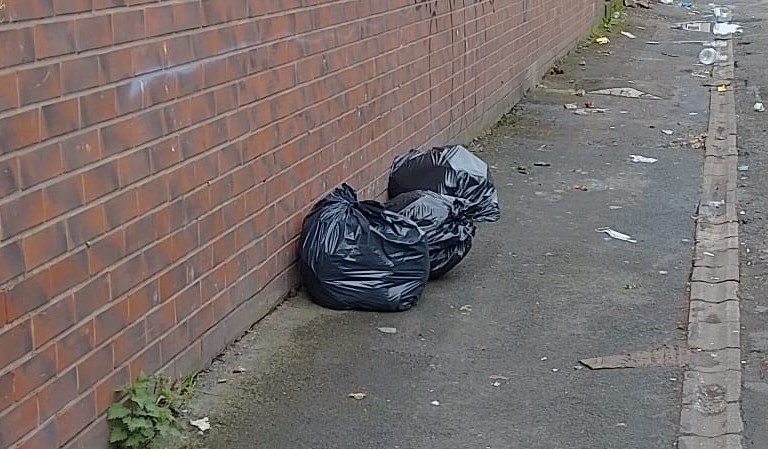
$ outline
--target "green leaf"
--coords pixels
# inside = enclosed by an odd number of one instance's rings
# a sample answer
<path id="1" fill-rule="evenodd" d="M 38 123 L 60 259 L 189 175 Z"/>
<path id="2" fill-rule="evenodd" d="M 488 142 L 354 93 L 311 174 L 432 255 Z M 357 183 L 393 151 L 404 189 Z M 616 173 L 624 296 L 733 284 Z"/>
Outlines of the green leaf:
<path id="1" fill-rule="evenodd" d="M 132 434 L 124 441 L 124 446 L 131 449 L 140 449 L 144 447 L 148 442 L 149 444 L 150 439 L 146 437 L 141 434 Z"/>
<path id="2" fill-rule="evenodd" d="M 125 417 L 124 422 L 129 432 L 133 432 L 139 429 L 152 429 L 153 425 L 152 421 L 146 418 L 138 417 Z"/>
<path id="3" fill-rule="evenodd" d="M 128 438 L 128 434 L 126 430 L 123 426 L 120 425 L 112 427 L 110 434 L 109 442 L 112 443 L 122 442 Z"/>
<path id="4" fill-rule="evenodd" d="M 144 428 L 146 429 L 141 429 L 141 433 L 145 438 L 150 439 L 154 438 L 156 434 L 155 430 L 154 430 L 151 428 Z"/>
<path id="5" fill-rule="evenodd" d="M 107 419 L 110 420 L 120 419 L 130 415 L 132 411 L 120 403 L 113 403 L 109 408 L 107 416 Z"/>

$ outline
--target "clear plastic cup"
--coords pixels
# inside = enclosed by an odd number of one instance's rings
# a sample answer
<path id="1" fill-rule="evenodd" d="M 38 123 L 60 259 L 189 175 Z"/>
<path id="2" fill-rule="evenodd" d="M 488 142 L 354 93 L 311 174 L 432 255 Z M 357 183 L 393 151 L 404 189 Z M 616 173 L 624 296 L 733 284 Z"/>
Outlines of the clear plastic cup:
<path id="1" fill-rule="evenodd" d="M 699 56 L 699 60 L 702 64 L 706 65 L 710 65 L 721 62 L 726 62 L 728 58 L 727 59 L 727 54 L 722 53 L 717 50 L 713 48 L 705 48 L 701 50 Z"/>

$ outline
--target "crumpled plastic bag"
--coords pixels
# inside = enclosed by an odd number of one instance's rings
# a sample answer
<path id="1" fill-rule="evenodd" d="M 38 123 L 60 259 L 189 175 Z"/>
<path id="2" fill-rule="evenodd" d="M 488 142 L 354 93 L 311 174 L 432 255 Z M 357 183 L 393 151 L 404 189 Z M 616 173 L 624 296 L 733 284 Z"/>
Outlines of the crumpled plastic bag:
<path id="1" fill-rule="evenodd" d="M 304 286 L 313 300 L 319 305 L 336 310 L 357 310 L 391 312 L 409 310 L 417 301 L 425 287 L 429 274 L 429 252 L 425 235 L 415 223 L 401 215 L 387 210 L 379 203 L 372 201 L 359 202 L 355 192 L 349 185 L 343 184 L 315 205 L 304 221 L 299 244 L 299 265 Z"/>
<path id="2" fill-rule="evenodd" d="M 461 262 L 471 249 L 472 241 L 476 228 L 473 222 L 465 216 L 464 211 L 467 206 L 466 200 L 455 198 L 429 191 L 418 190 L 401 194 L 385 203 L 384 207 L 388 210 L 398 213 L 413 221 L 424 231 L 429 248 L 430 268 L 430 279 L 434 280 L 443 276 Z"/>
<path id="3" fill-rule="evenodd" d="M 395 158 L 390 173 L 388 187 L 389 198 L 394 198 L 400 194 L 417 190 L 426 190 L 466 200 L 469 204 L 465 212 L 468 219 L 479 222 L 494 222 L 500 219 L 498 196 L 488 165 L 461 145 L 437 147 L 427 151 L 412 150 Z"/>

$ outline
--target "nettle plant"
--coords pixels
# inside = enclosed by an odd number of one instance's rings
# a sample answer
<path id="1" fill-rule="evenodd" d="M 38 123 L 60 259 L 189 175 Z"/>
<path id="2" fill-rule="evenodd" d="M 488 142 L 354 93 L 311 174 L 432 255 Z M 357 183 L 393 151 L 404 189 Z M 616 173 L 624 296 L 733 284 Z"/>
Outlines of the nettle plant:
<path id="1" fill-rule="evenodd" d="M 192 389 L 193 378 L 188 378 L 181 381 L 172 382 L 166 377 L 141 373 L 135 382 L 127 384 L 119 390 L 124 399 L 111 405 L 107 414 L 107 419 L 110 425 L 110 444 L 119 449 L 146 449 L 157 447 L 157 444 L 180 435 L 183 428 L 178 418 L 180 405 L 188 397 Z"/>

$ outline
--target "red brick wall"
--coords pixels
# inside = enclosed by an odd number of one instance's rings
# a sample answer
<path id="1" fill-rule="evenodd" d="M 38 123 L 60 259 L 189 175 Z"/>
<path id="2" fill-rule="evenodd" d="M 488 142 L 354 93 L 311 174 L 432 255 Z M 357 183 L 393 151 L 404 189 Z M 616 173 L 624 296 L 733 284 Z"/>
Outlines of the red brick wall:
<path id="1" fill-rule="evenodd" d="M 412 147 L 461 141 L 493 122 L 520 97 L 547 65 L 583 34 L 602 8 L 603 0 L 27 0 L 0 0 L 0 448 L 98 448 L 104 446 L 105 420 L 98 418 L 113 400 L 113 389 L 144 370 L 183 374 L 200 369 L 229 342 L 273 307 L 297 280 L 292 268 L 296 238 L 308 206 L 343 180 L 359 188 L 363 197 L 380 195 L 391 157 Z"/>

